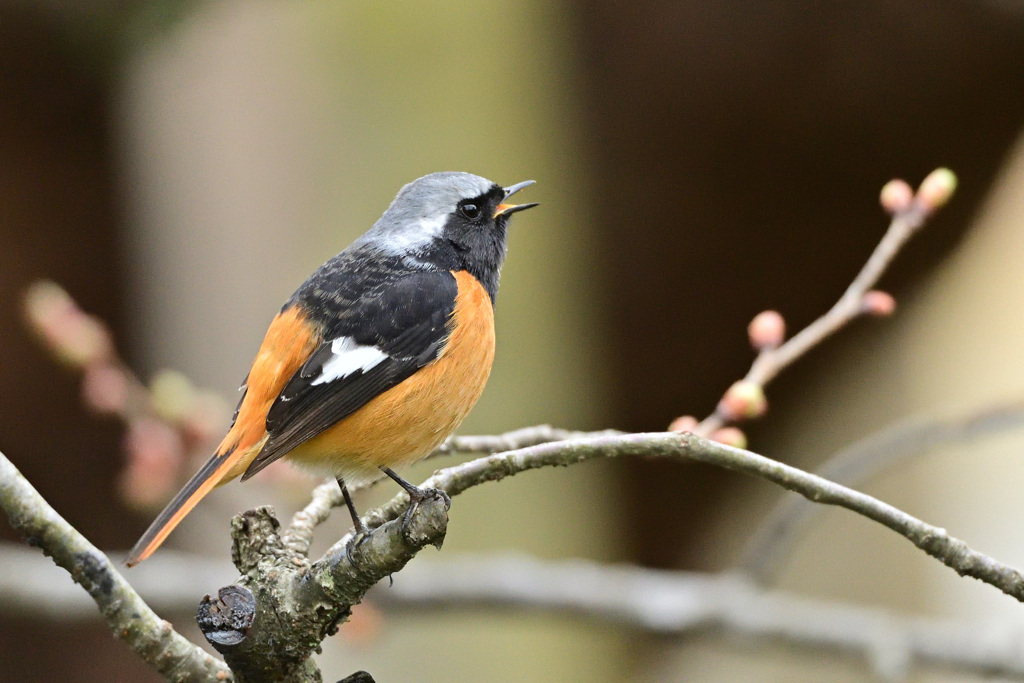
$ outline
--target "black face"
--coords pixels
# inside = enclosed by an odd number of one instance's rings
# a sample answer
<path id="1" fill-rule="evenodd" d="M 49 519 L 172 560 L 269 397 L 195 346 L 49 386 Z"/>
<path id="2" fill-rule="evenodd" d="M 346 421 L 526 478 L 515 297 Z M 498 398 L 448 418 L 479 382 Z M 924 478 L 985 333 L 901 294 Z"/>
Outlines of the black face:
<path id="1" fill-rule="evenodd" d="M 499 271 L 505 256 L 506 246 L 508 215 L 495 216 L 496 209 L 505 197 L 504 189 L 494 184 L 487 192 L 477 197 L 460 201 L 456 209 L 449 217 L 444 228 L 442 240 L 456 264 L 456 268 L 467 270 L 483 284 L 493 300 L 496 296 Z"/>

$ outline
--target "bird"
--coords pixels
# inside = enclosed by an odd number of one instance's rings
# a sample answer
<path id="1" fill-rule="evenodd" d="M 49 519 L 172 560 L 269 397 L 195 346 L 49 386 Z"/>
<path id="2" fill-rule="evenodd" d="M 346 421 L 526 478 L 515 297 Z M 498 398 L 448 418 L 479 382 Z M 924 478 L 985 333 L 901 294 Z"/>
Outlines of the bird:
<path id="1" fill-rule="evenodd" d="M 240 476 L 245 481 L 281 457 L 311 472 L 336 478 L 358 534 L 366 533 L 347 488 L 389 476 L 410 494 L 411 505 L 442 492 L 419 489 L 393 471 L 424 458 L 453 433 L 479 398 L 489 375 L 495 349 L 494 306 L 506 251 L 509 218 L 538 203 L 510 204 L 507 199 L 535 181 L 526 181 L 505 187 L 479 176 L 462 172 L 430 173 L 404 186 L 374 226 L 315 271 L 292 295 L 272 320 L 241 389 L 242 395 L 228 431 L 206 464 L 195 473 L 146 530 L 124 560 L 130 568 L 149 557 L 208 492 Z"/>

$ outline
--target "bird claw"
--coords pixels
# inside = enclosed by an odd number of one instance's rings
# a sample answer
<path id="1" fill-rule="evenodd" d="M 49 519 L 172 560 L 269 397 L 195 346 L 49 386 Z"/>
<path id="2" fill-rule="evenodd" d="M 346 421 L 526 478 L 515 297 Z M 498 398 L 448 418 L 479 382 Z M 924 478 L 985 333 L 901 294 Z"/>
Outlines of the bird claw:
<path id="1" fill-rule="evenodd" d="M 352 537 L 346 542 L 346 554 L 350 559 L 353 564 L 357 564 L 356 558 L 360 546 L 371 537 L 372 531 L 364 527 L 354 530 Z"/>
<path id="2" fill-rule="evenodd" d="M 410 504 L 404 515 L 404 524 L 408 524 L 420 504 L 432 500 L 443 502 L 446 511 L 450 510 L 451 502 L 450 496 L 444 490 L 433 488 L 426 488 L 424 489 L 416 488 L 407 492 L 410 498 Z"/>
<path id="3" fill-rule="evenodd" d="M 416 489 L 418 496 L 410 495 L 410 499 L 417 504 L 432 499 L 438 500 L 444 503 L 446 511 L 450 509 L 451 503 L 451 497 L 443 490 L 435 488 L 426 488 L 424 489 Z"/>
<path id="4" fill-rule="evenodd" d="M 421 545 L 423 540 L 419 538 L 421 531 L 417 533 L 414 517 L 416 512 L 422 503 L 432 500 L 444 503 L 445 511 L 450 510 L 451 502 L 450 496 L 443 490 L 431 488 L 423 489 L 416 488 L 415 491 L 409 491 L 410 499 L 410 504 L 403 515 L 401 525 L 403 538 L 412 545 Z M 441 547 L 438 542 L 437 547 Z"/>

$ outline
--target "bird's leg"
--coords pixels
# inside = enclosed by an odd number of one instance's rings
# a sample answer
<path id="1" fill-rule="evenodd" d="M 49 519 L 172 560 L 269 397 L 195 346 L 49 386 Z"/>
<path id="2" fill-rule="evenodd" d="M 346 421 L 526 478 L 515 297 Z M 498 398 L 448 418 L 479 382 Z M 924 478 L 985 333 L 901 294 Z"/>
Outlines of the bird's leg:
<path id="1" fill-rule="evenodd" d="M 363 524 L 356 510 L 350 493 L 342 478 L 338 477 L 337 481 L 353 522 L 356 537 L 367 534 L 367 529 Z"/>
<path id="2" fill-rule="evenodd" d="M 382 471 L 402 487 L 408 494 L 410 498 L 410 506 L 406 513 L 406 518 L 410 517 L 420 503 L 431 498 L 440 498 L 445 504 L 446 510 L 450 508 L 451 500 L 447 493 L 439 489 L 422 489 L 410 483 L 401 477 L 391 469 L 386 467 L 381 467 Z"/>

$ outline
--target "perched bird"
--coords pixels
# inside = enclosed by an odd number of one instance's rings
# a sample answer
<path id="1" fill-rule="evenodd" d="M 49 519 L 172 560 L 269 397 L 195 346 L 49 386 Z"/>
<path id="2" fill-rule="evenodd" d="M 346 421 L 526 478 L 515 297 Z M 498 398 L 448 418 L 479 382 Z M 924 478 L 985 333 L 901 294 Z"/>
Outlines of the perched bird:
<path id="1" fill-rule="evenodd" d="M 282 456 L 309 470 L 336 476 L 357 531 L 364 531 L 345 484 L 369 483 L 385 473 L 407 490 L 414 503 L 432 494 L 403 481 L 391 468 L 412 464 L 430 453 L 458 427 L 481 394 L 489 374 L 494 352 L 493 307 L 505 254 L 509 216 L 537 204 L 505 204 L 511 195 L 534 182 L 530 180 L 504 188 L 479 176 L 457 172 L 429 174 L 403 187 L 379 220 L 355 242 L 316 270 L 292 295 L 272 321 L 245 382 L 232 426 L 208 462 L 196 473 L 154 521 L 130 552 L 126 562 L 131 567 L 151 555 L 183 518 L 210 490 L 241 475 L 243 482 Z"/>

